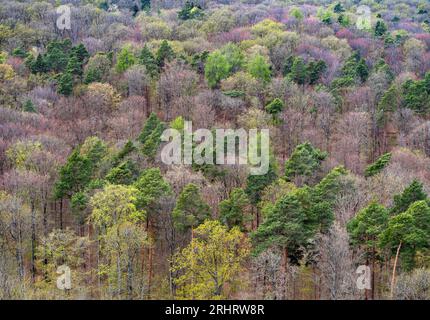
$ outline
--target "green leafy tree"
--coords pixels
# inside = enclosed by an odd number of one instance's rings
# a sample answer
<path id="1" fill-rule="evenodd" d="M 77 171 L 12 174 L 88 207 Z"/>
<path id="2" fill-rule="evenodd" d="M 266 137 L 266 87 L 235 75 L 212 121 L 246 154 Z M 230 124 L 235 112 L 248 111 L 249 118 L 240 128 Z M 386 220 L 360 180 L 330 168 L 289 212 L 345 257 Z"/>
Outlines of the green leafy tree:
<path id="1" fill-rule="evenodd" d="M 227 78 L 230 72 L 230 66 L 226 58 L 219 50 L 216 50 L 209 54 L 205 66 L 205 76 L 207 81 L 210 88 L 216 88 L 219 84 L 221 80 Z"/>
<path id="2" fill-rule="evenodd" d="M 289 14 L 299 21 L 303 20 L 303 14 L 299 8 L 295 7 L 290 10 Z"/>
<path id="3" fill-rule="evenodd" d="M 291 71 L 289 75 L 291 79 L 295 82 L 300 85 L 304 85 L 306 83 L 307 75 L 307 70 L 306 65 L 302 57 L 296 57 L 293 62 L 292 66 L 291 67 Z"/>
<path id="4" fill-rule="evenodd" d="M 229 298 L 239 284 L 241 272 L 244 270 L 244 263 L 250 252 L 249 239 L 236 227 L 229 230 L 217 221 L 212 221 L 208 220 L 194 230 L 195 237 L 191 240 L 191 243 L 175 255 L 173 260 L 172 271 L 178 275 L 174 280 L 177 289 L 176 293 L 178 298 L 183 299 L 216 299 Z"/>
<path id="5" fill-rule="evenodd" d="M 251 236 L 257 254 L 271 247 L 276 247 L 284 251 L 285 264 L 290 255 L 295 256 L 300 247 L 305 245 L 309 232 L 305 225 L 306 218 L 306 214 L 302 206 L 298 197 L 295 192 L 291 192 L 279 199 L 266 213 L 265 220 Z"/>
<path id="6" fill-rule="evenodd" d="M 178 13 L 178 15 L 179 19 L 183 20 L 187 20 L 197 18 L 202 16 L 203 14 L 202 9 L 199 5 L 194 3 L 193 1 L 189 1 L 187 0 L 182 8 Z"/>
<path id="7" fill-rule="evenodd" d="M 136 179 L 138 174 L 138 170 L 136 164 L 130 160 L 126 160 L 111 169 L 107 174 L 105 178 L 107 181 L 113 184 L 117 184 L 128 185 L 133 183 Z"/>
<path id="8" fill-rule="evenodd" d="M 166 61 L 171 61 L 175 58 L 175 54 L 173 50 L 167 41 L 168 40 L 163 40 L 157 52 L 156 57 L 156 62 L 159 68 L 163 68 L 165 64 Z"/>
<path id="9" fill-rule="evenodd" d="M 394 195 L 394 202 L 392 207 L 390 213 L 394 215 L 406 211 L 412 203 L 422 200 L 428 200 L 427 195 L 424 191 L 422 182 L 421 184 L 418 180 L 413 180 L 411 184 L 407 187 L 404 190 L 401 194 Z"/>
<path id="10" fill-rule="evenodd" d="M 134 55 L 131 50 L 131 46 L 124 46 L 119 53 L 117 57 L 117 62 L 115 67 L 117 71 L 121 73 L 125 71 L 129 68 L 136 63 L 136 59 Z"/>
<path id="11" fill-rule="evenodd" d="M 73 90 L 73 77 L 71 73 L 67 72 L 65 72 L 60 76 L 57 89 L 58 93 L 68 96 L 72 94 Z"/>
<path id="12" fill-rule="evenodd" d="M 23 111 L 27 112 L 36 113 L 37 111 L 33 103 L 29 98 L 28 100 L 26 100 L 23 106 Z"/>
<path id="13" fill-rule="evenodd" d="M 379 238 L 382 233 L 386 228 L 388 223 L 388 212 L 386 208 L 376 202 L 371 202 L 368 206 L 360 210 L 355 217 L 350 220 L 347 225 L 347 229 L 350 236 L 350 240 L 353 246 L 356 247 L 363 248 L 366 253 L 366 265 L 369 265 L 369 260 L 372 260 L 372 288 L 375 287 L 375 260 L 378 258 L 377 253 Z M 374 290 L 372 289 L 372 297 L 374 297 Z"/>
<path id="14" fill-rule="evenodd" d="M 134 186 L 139 192 L 137 195 L 137 204 L 139 208 L 143 208 L 147 209 L 163 196 L 168 195 L 171 191 L 170 185 L 165 181 L 161 173 L 159 168 L 150 168 L 143 171 L 137 180 L 134 184 Z"/>
<path id="15" fill-rule="evenodd" d="M 219 206 L 220 210 L 220 220 L 230 228 L 236 226 L 243 230 L 244 226 L 245 219 L 246 209 L 249 204 L 248 198 L 245 192 L 242 188 L 235 188 L 231 193 L 229 198 L 220 202 Z"/>
<path id="16" fill-rule="evenodd" d="M 321 164 L 327 157 L 327 153 L 322 151 L 317 148 L 313 147 L 309 142 L 306 142 L 297 146 L 285 164 L 285 176 L 289 182 L 296 177 L 300 176 L 305 177 L 311 177 L 320 168 Z"/>
<path id="17" fill-rule="evenodd" d="M 283 110 L 284 106 L 283 102 L 278 98 L 276 98 L 270 102 L 265 108 L 267 112 L 273 115 L 277 115 L 278 114 Z"/>
<path id="18" fill-rule="evenodd" d="M 56 200 L 64 197 L 71 197 L 74 193 L 84 189 L 88 184 L 90 182 L 93 170 L 93 166 L 90 159 L 80 153 L 80 149 L 76 148 L 69 157 L 64 165 L 60 169 L 59 173 L 59 177 L 54 187 L 54 193 Z"/>
<path id="19" fill-rule="evenodd" d="M 231 42 L 221 48 L 220 51 L 226 59 L 229 66 L 229 71 L 230 73 L 234 73 L 238 71 L 243 67 L 244 63 L 244 56 L 239 46 Z"/>
<path id="20" fill-rule="evenodd" d="M 336 200 L 339 193 L 346 188 L 351 188 L 351 186 L 344 183 L 342 178 L 347 174 L 347 172 L 344 167 L 340 166 L 334 168 L 319 182 L 312 188 L 306 186 L 299 190 L 297 194 L 302 196 L 301 199 L 303 205 L 306 209 L 307 215 L 307 226 L 314 233 L 318 232 L 322 233 L 326 233 L 331 226 L 334 219 L 334 208 L 336 204 Z"/>
<path id="21" fill-rule="evenodd" d="M 40 73 L 44 73 L 48 71 L 49 70 L 48 66 L 43 57 L 43 55 L 39 54 L 38 55 L 35 60 L 34 60 L 33 56 L 30 55 L 28 59 L 27 57 L 27 65 L 31 66 L 30 67 L 31 72 L 35 74 Z"/>
<path id="22" fill-rule="evenodd" d="M 211 211 L 209 206 L 201 197 L 199 188 L 194 184 L 187 184 L 184 188 L 180 194 L 177 201 L 175 208 L 172 214 L 174 221 L 175 227 L 182 232 L 196 227 L 211 217 Z"/>
<path id="23" fill-rule="evenodd" d="M 327 67 L 326 63 L 322 60 L 317 60 L 319 61 L 311 61 L 307 66 L 307 76 L 309 84 L 312 85 L 316 84 L 321 77 L 324 72 L 326 71 Z"/>
<path id="24" fill-rule="evenodd" d="M 146 69 L 149 74 L 153 77 L 157 74 L 158 69 L 157 62 L 154 56 L 147 46 L 146 43 L 145 45 L 142 49 L 139 56 L 139 63 L 145 66 Z"/>
<path id="25" fill-rule="evenodd" d="M 381 172 L 389 163 L 391 159 L 391 153 L 388 153 L 384 154 L 380 157 L 373 163 L 371 165 L 367 166 L 364 173 L 365 177 L 370 177 L 375 175 Z"/>
<path id="26" fill-rule="evenodd" d="M 345 12 L 345 10 L 340 2 L 339 2 L 334 6 L 333 11 L 336 13 L 340 13 Z"/>
<path id="27" fill-rule="evenodd" d="M 100 227 L 111 227 L 116 224 L 126 221 L 136 222 L 144 220 L 145 213 L 137 209 L 136 204 L 138 190 L 131 186 L 116 185 L 108 184 L 102 189 L 104 190 L 98 192 L 91 198 L 90 203 L 92 208 L 91 221 Z"/>
<path id="28" fill-rule="evenodd" d="M 158 147 L 161 141 L 160 139 L 163 132 L 165 128 L 165 126 L 154 113 L 151 113 L 146 122 L 138 138 L 142 145 L 142 153 L 146 156 L 150 158 L 154 157 L 158 149 Z"/>
<path id="29" fill-rule="evenodd" d="M 410 206 L 406 211 L 394 216 L 389 220 L 387 229 L 380 235 L 380 246 L 387 248 L 393 253 L 398 250 L 400 253 L 399 255 L 402 261 L 402 265 L 406 271 L 412 270 L 415 265 L 415 258 L 417 251 L 429 248 L 430 240 L 430 234 L 429 230 L 430 222 L 430 209 L 426 201 L 417 201 Z"/>
<path id="30" fill-rule="evenodd" d="M 136 148 L 131 140 L 128 140 L 126 144 L 124 146 L 113 158 L 113 164 L 116 165 L 126 157 L 134 151 L 136 150 Z"/>
<path id="31" fill-rule="evenodd" d="M 257 54 L 252 57 L 248 63 L 247 68 L 248 72 L 255 78 L 263 82 L 264 83 L 266 83 L 270 81 L 271 73 L 270 65 L 266 62 L 265 58 L 261 55 Z"/>
<path id="32" fill-rule="evenodd" d="M 252 205 L 256 206 L 260 202 L 263 191 L 268 186 L 277 179 L 277 166 L 272 156 L 269 163 L 269 168 L 267 173 L 263 175 L 249 175 L 247 178 L 245 191 Z"/>
<path id="33" fill-rule="evenodd" d="M 430 94 L 428 84 L 425 80 L 418 80 L 416 81 L 409 79 L 402 85 L 403 93 L 403 105 L 407 108 L 415 111 L 420 114 L 427 114 L 430 110 Z"/>
<path id="34" fill-rule="evenodd" d="M 376 37 L 380 37 L 384 35 L 387 31 L 387 27 L 383 20 L 378 20 L 375 26 L 375 28 L 374 33 Z"/>

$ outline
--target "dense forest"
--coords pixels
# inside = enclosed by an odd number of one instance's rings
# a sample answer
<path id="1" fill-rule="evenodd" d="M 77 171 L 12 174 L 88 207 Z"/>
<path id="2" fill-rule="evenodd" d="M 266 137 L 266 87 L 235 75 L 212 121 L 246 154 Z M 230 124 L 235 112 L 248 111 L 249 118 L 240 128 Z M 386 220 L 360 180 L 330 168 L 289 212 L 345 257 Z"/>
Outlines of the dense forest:
<path id="1" fill-rule="evenodd" d="M 178 0 L 0 0 L 0 299 L 426 299 L 430 297 L 430 0 Z M 169 128 L 182 130 L 186 121 L 192 121 L 193 128 L 270 129 L 270 163 L 265 175 L 250 175 L 248 164 L 198 164 L 168 165 L 161 161 L 162 133 Z M 63 290 L 57 286 L 63 268 L 70 269 L 71 285 Z M 359 276 L 366 276 L 365 287 L 359 286 Z"/>

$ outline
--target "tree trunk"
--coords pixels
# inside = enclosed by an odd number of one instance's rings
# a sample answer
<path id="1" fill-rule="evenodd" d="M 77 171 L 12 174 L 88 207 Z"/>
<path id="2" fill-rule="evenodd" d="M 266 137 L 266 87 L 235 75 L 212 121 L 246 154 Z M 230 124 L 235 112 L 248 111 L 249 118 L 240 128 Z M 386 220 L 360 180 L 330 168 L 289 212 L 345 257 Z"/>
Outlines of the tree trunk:
<path id="1" fill-rule="evenodd" d="M 398 247 L 397 250 L 394 263 L 392 274 L 391 285 L 390 291 L 390 295 L 391 299 L 393 298 L 394 288 L 395 280 L 395 276 L 397 264 L 399 253 L 401 248 L 402 242 L 400 242 Z"/>
<path id="2" fill-rule="evenodd" d="M 35 208 L 34 203 L 35 202 L 31 201 L 31 267 L 30 265 L 31 273 L 31 280 L 33 284 L 35 281 L 35 276 L 36 272 L 35 265 L 35 259 L 36 239 L 36 233 Z"/>

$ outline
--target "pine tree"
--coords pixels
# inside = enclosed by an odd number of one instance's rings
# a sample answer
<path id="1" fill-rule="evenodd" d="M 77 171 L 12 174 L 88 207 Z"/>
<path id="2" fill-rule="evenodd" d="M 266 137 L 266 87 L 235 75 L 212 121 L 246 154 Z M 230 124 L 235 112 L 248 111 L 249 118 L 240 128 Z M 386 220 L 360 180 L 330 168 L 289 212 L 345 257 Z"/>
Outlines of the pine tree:
<path id="1" fill-rule="evenodd" d="M 194 184 L 187 184 L 184 188 L 180 194 L 177 201 L 175 208 L 172 214 L 174 221 L 175 226 L 179 231 L 184 232 L 189 229 L 197 227 L 207 219 L 211 218 L 211 211 L 209 206 L 201 197 L 199 188 Z"/>
<path id="2" fill-rule="evenodd" d="M 159 68 L 163 68 L 167 60 L 168 61 L 172 61 L 175 57 L 174 51 L 173 50 L 167 41 L 168 40 L 163 40 L 157 52 L 156 57 L 156 62 Z"/>
<path id="3" fill-rule="evenodd" d="M 379 244 L 383 248 L 388 248 L 393 253 L 400 249 L 400 256 L 402 260 L 402 266 L 406 271 L 414 269 L 415 263 L 415 258 L 417 251 L 429 248 L 430 240 L 430 209 L 426 201 L 417 201 L 410 205 L 406 211 L 398 214 L 390 218 L 387 227 L 381 235 Z"/>
<path id="4" fill-rule="evenodd" d="M 347 227 L 351 242 L 354 247 L 359 247 L 364 249 L 366 253 L 366 265 L 368 265 L 370 259 L 372 262 L 372 296 L 374 299 L 375 275 L 375 261 L 378 257 L 377 254 L 377 250 L 379 242 L 379 238 L 384 230 L 387 228 L 388 220 L 388 212 L 385 207 L 376 202 L 372 202 L 366 207 L 360 210 L 356 216 L 348 222 Z"/>
<path id="5" fill-rule="evenodd" d="M 320 167 L 322 162 L 326 159 L 327 153 L 322 151 L 317 148 L 313 147 L 309 142 L 306 142 L 297 146 L 285 164 L 285 176 L 289 182 L 296 177 L 301 176 L 305 178 L 310 177 L 315 174 Z"/>
<path id="6" fill-rule="evenodd" d="M 73 92 L 73 76 L 68 72 L 66 72 L 61 75 L 59 80 L 57 89 L 58 93 L 68 96 L 69 95 Z"/>
<path id="7" fill-rule="evenodd" d="M 296 194 L 293 192 L 284 196 L 273 205 L 266 213 L 265 220 L 251 236 L 257 254 L 271 247 L 276 247 L 284 251 L 285 264 L 289 256 L 294 256 L 302 245 L 303 246 L 308 238 L 308 230 L 305 225 L 306 215 L 300 202 Z"/>
<path id="8" fill-rule="evenodd" d="M 32 73 L 44 73 L 48 71 L 49 69 L 44 59 L 42 54 L 38 54 L 37 58 L 34 61 L 34 62 L 30 64 L 30 69 Z M 31 62 L 31 58 L 30 57 L 30 60 Z M 33 56 L 29 56 L 31 57 Z"/>
<path id="9" fill-rule="evenodd" d="M 249 204 L 248 198 L 244 190 L 240 188 L 235 188 L 231 193 L 229 198 L 220 202 L 219 206 L 220 210 L 220 220 L 226 225 L 230 228 L 236 226 L 243 230 L 244 228 L 245 216 L 245 212 L 246 208 Z"/>
<path id="10" fill-rule="evenodd" d="M 384 35 L 386 33 L 387 29 L 386 25 L 385 25 L 384 21 L 380 20 L 378 20 L 375 26 L 375 30 L 374 33 L 376 37 L 380 37 Z"/>
<path id="11" fill-rule="evenodd" d="M 138 174 L 138 170 L 136 164 L 130 160 L 126 160 L 111 169 L 107 174 L 105 178 L 109 183 L 115 184 L 128 185 L 133 183 L 136 179 Z"/>
<path id="12" fill-rule="evenodd" d="M 76 148 L 69 157 L 64 165 L 60 169 L 59 173 L 59 177 L 54 187 L 54 194 L 56 199 L 59 199 L 65 197 L 69 198 L 76 192 L 83 190 L 88 184 L 90 182 L 93 170 L 93 165 L 89 159 L 85 156 L 81 155 L 79 148 Z"/>
<path id="13" fill-rule="evenodd" d="M 391 153 L 386 153 L 380 157 L 373 163 L 366 168 L 364 173 L 365 177 L 370 177 L 375 175 L 381 172 L 388 164 L 391 159 Z"/>
<path id="14" fill-rule="evenodd" d="M 417 201 L 424 200 L 428 199 L 426 194 L 423 189 L 423 184 L 417 180 L 413 180 L 411 184 L 407 187 L 404 190 L 401 194 L 394 195 L 394 201 L 393 206 L 390 211 L 391 214 L 394 215 L 404 212 L 408 209 L 411 204 Z"/>
<path id="15" fill-rule="evenodd" d="M 340 13 L 345 12 L 345 10 L 340 2 L 339 2 L 334 6 L 333 11 L 336 13 Z"/>
<path id="16" fill-rule="evenodd" d="M 146 69 L 149 74 L 153 77 L 157 74 L 157 64 L 156 60 L 154 56 L 147 46 L 146 43 L 144 47 L 143 47 L 139 56 L 139 63 L 145 66 Z"/>
<path id="17" fill-rule="evenodd" d="M 278 114 L 283 110 L 284 106 L 283 102 L 278 98 L 273 99 L 265 108 L 267 112 L 273 115 L 277 115 Z"/>
<path id="18" fill-rule="evenodd" d="M 143 171 L 137 180 L 134 184 L 134 186 L 139 192 L 137 195 L 137 204 L 138 208 L 147 209 L 163 196 L 168 195 L 171 191 L 170 185 L 165 181 L 161 173 L 159 168 L 150 168 Z"/>
<path id="19" fill-rule="evenodd" d="M 30 99 L 29 99 L 27 100 L 26 100 L 23 106 L 23 111 L 27 112 L 36 113 L 37 111 L 34 105 Z"/>

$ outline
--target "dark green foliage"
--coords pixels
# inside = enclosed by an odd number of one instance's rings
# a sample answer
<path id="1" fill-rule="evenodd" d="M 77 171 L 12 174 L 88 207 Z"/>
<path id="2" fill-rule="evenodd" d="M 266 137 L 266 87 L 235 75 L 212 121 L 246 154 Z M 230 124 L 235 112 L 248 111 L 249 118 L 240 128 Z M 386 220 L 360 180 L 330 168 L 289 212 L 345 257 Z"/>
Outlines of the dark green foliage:
<path id="1" fill-rule="evenodd" d="M 312 60 L 306 64 L 303 58 L 290 56 L 286 60 L 284 64 L 283 72 L 284 76 L 288 77 L 295 82 L 300 85 L 308 84 L 312 85 L 316 84 L 321 77 L 324 72 L 326 71 L 327 67 L 326 63 L 322 60 Z"/>
<path id="2" fill-rule="evenodd" d="M 149 74 L 153 77 L 157 74 L 158 69 L 157 62 L 154 56 L 147 46 L 146 44 L 142 49 L 140 54 L 138 58 L 139 58 L 139 63 L 145 66 L 146 69 Z"/>
<path id="3" fill-rule="evenodd" d="M 398 89 L 396 85 L 394 83 L 383 95 L 378 104 L 378 109 L 377 107 L 378 115 L 378 124 L 382 125 L 385 123 L 386 117 L 386 113 L 388 112 L 392 112 L 396 111 L 399 105 L 400 99 L 400 94 Z"/>
<path id="4" fill-rule="evenodd" d="M 364 247 L 368 251 L 373 252 L 377 246 L 380 234 L 386 229 L 388 221 L 388 212 L 384 206 L 376 202 L 371 202 L 368 206 L 360 210 L 355 217 L 350 220 L 347 225 L 347 229 L 350 236 L 350 240 L 353 246 Z"/>
<path id="5" fill-rule="evenodd" d="M 417 251 L 429 248 L 430 240 L 430 209 L 426 201 L 417 201 L 410 205 L 406 212 L 400 213 L 389 220 L 387 229 L 380 235 L 380 246 L 389 249 L 393 255 L 401 242 L 400 257 L 402 261 L 402 267 L 407 271 L 413 269 L 415 265 L 415 256 Z"/>
<path id="6" fill-rule="evenodd" d="M 126 160 L 121 163 L 117 166 L 111 169 L 106 176 L 105 179 L 109 182 L 113 184 L 117 184 L 128 185 L 134 182 L 138 174 L 138 170 L 136 164 L 130 160 Z"/>
<path id="7" fill-rule="evenodd" d="M 336 198 L 339 193 L 344 186 L 341 178 L 346 174 L 346 170 L 342 167 L 336 167 L 314 187 L 306 186 L 291 192 L 286 195 L 273 205 L 271 204 L 265 208 L 265 220 L 252 236 L 253 239 L 256 244 L 256 251 L 260 252 L 265 249 L 272 246 L 278 246 L 284 249 L 287 249 L 291 257 L 295 257 L 295 262 L 299 258 L 296 251 L 301 247 L 307 247 L 314 235 L 319 232 L 324 233 L 328 231 L 334 219 L 334 215 L 333 211 Z"/>
<path id="8" fill-rule="evenodd" d="M 82 65 L 79 61 L 77 56 L 71 56 L 71 57 L 68 62 L 66 69 L 66 73 L 69 73 L 73 75 L 82 76 L 83 70 Z"/>
<path id="9" fill-rule="evenodd" d="M 36 113 L 37 111 L 34 105 L 30 99 L 29 99 L 27 100 L 26 100 L 23 106 L 23 111 L 27 112 Z"/>
<path id="10" fill-rule="evenodd" d="M 284 63 L 283 70 L 283 74 L 284 76 L 288 76 L 291 72 L 294 61 L 297 58 L 293 56 L 288 56 L 290 57 L 286 58 Z"/>
<path id="11" fill-rule="evenodd" d="M 386 153 L 380 157 L 373 163 L 366 168 L 364 173 L 365 177 L 370 177 L 375 175 L 381 172 L 388 164 L 391 158 L 391 153 Z"/>
<path id="12" fill-rule="evenodd" d="M 319 61 L 311 61 L 307 66 L 307 76 L 309 84 L 312 85 L 316 84 L 321 77 L 324 72 L 326 71 L 327 67 L 326 63 L 322 60 L 317 60 Z"/>
<path id="13" fill-rule="evenodd" d="M 194 184 L 187 184 L 184 188 L 179 196 L 174 210 L 172 214 L 175 226 L 179 231 L 184 232 L 189 229 L 196 227 L 211 217 L 211 211 L 209 206 L 201 197 L 199 188 Z"/>
<path id="14" fill-rule="evenodd" d="M 340 13 L 345 12 L 345 10 L 340 2 L 339 2 L 334 6 L 333 11 L 336 13 Z"/>
<path id="15" fill-rule="evenodd" d="M 93 170 L 93 165 L 90 159 L 85 156 L 80 154 L 79 148 L 76 148 L 69 157 L 64 165 L 60 169 L 59 173 L 59 177 L 54 187 L 54 195 L 57 200 L 64 197 L 71 197 L 75 193 L 84 189 L 88 184 L 90 182 Z"/>
<path id="16" fill-rule="evenodd" d="M 173 50 L 167 41 L 168 40 L 163 40 L 157 52 L 156 57 L 156 62 L 159 68 L 163 68 L 165 64 L 166 61 L 172 61 L 175 57 L 174 51 Z"/>
<path id="17" fill-rule="evenodd" d="M 293 152 L 290 158 L 286 161 L 285 166 L 285 176 L 289 182 L 297 176 L 309 177 L 315 174 L 316 171 L 320 168 L 321 164 L 327 157 L 327 153 L 322 151 L 317 148 L 313 147 L 309 142 L 305 142 L 305 143 L 298 145 Z"/>
<path id="18" fill-rule="evenodd" d="M 422 182 L 421 184 L 418 180 L 413 180 L 411 184 L 400 194 L 394 195 L 394 201 L 393 206 L 389 212 L 393 215 L 398 214 L 407 210 L 411 204 L 417 201 L 423 200 L 427 200 L 427 195 L 424 191 Z"/>
<path id="19" fill-rule="evenodd" d="M 367 79 L 369 75 L 369 70 L 366 63 L 364 59 L 360 59 L 357 64 L 356 71 L 357 74 L 361 82 L 364 83 Z"/>
<path id="20" fill-rule="evenodd" d="M 202 9 L 199 5 L 194 3 L 193 1 L 189 1 L 187 0 L 182 8 L 178 13 L 178 17 L 182 20 L 186 20 L 201 17 L 203 13 Z"/>
<path id="21" fill-rule="evenodd" d="M 296 57 L 293 62 L 292 66 L 291 67 L 291 72 L 289 75 L 291 79 L 295 82 L 300 85 L 304 85 L 306 82 L 307 74 L 306 65 L 304 61 L 301 57 Z"/>
<path id="22" fill-rule="evenodd" d="M 151 6 L 151 0 L 140 0 L 141 4 L 141 8 L 143 11 L 150 12 Z"/>
<path id="23" fill-rule="evenodd" d="M 121 161 L 128 155 L 134 151 L 136 150 L 136 148 L 131 140 L 128 140 L 127 142 L 121 150 L 114 156 L 113 161 L 114 165 L 116 165 Z"/>
<path id="24" fill-rule="evenodd" d="M 385 25 L 384 21 L 380 20 L 378 20 L 375 26 L 375 30 L 374 33 L 376 37 L 380 37 L 384 35 L 385 34 L 387 30 L 387 26 Z"/>
<path id="25" fill-rule="evenodd" d="M 205 63 L 209 55 L 209 51 L 205 51 L 198 53 L 194 54 L 192 57 L 191 66 L 200 74 L 204 74 L 204 69 Z"/>
<path id="26" fill-rule="evenodd" d="M 23 59 L 27 57 L 27 52 L 21 47 L 17 47 L 19 48 L 15 48 L 12 53 L 13 56 L 23 58 Z"/>
<path id="27" fill-rule="evenodd" d="M 274 246 L 287 251 L 290 254 L 294 254 L 301 246 L 305 245 L 307 238 L 308 240 L 309 232 L 305 225 L 306 215 L 297 195 L 293 193 L 290 193 L 284 196 L 271 207 L 266 214 L 265 220 L 256 231 L 251 234 L 251 237 L 254 243 L 256 253 L 260 253 L 266 249 Z"/>
<path id="28" fill-rule="evenodd" d="M 153 112 L 146 121 L 141 133 L 138 138 L 142 145 L 142 153 L 146 156 L 152 158 L 155 154 L 161 141 L 160 138 L 165 128 L 165 125 L 158 118 Z"/>
<path id="29" fill-rule="evenodd" d="M 316 185 L 312 188 L 306 186 L 302 188 L 303 192 L 298 194 L 303 194 L 302 203 L 306 209 L 307 215 L 307 220 L 308 228 L 314 232 L 320 232 L 324 233 L 328 231 L 334 219 L 334 214 L 333 210 L 335 205 L 336 198 L 342 188 L 345 188 L 342 178 L 347 172 L 344 167 L 335 167 Z"/>
<path id="30" fill-rule="evenodd" d="M 244 190 L 240 188 L 235 188 L 231 193 L 229 198 L 220 202 L 219 206 L 220 210 L 220 220 L 230 228 L 235 226 L 239 226 L 243 230 L 244 226 L 245 216 L 245 210 L 249 202 L 248 198 Z"/>
<path id="31" fill-rule="evenodd" d="M 57 89 L 58 93 L 68 96 L 73 92 L 73 77 L 71 73 L 67 72 L 65 72 L 60 76 Z"/>
<path id="32" fill-rule="evenodd" d="M 265 108 L 267 112 L 273 115 L 279 114 L 282 110 L 283 110 L 284 106 L 283 102 L 278 98 L 276 98 L 273 100 L 268 105 L 267 104 Z"/>
<path id="33" fill-rule="evenodd" d="M 427 114 L 430 110 L 430 76 L 428 72 L 423 80 L 417 80 L 415 81 L 410 79 L 405 82 L 402 87 L 403 93 L 403 104 L 405 108 L 408 108 L 420 114 Z"/>
<path id="34" fill-rule="evenodd" d="M 139 142 L 140 141 L 143 145 L 147 139 L 151 134 L 157 127 L 160 123 L 161 122 L 158 118 L 155 113 L 152 112 L 146 121 L 142 130 L 138 138 Z"/>
<path id="35" fill-rule="evenodd" d="M 354 85 L 357 81 L 362 83 L 366 81 L 369 75 L 369 69 L 364 59 L 360 57 L 359 53 L 355 52 L 351 57 L 347 59 L 342 69 L 341 76 L 332 82 L 332 88 L 338 88 L 345 87 Z"/>
<path id="36" fill-rule="evenodd" d="M 31 56 L 30 55 L 28 59 L 27 60 L 27 65 L 29 65 L 31 72 L 35 74 L 38 73 L 43 73 L 48 71 L 49 69 L 43 58 L 43 57 L 40 53 L 34 61 L 34 58 Z"/>
<path id="37" fill-rule="evenodd" d="M 139 191 L 137 203 L 139 208 L 147 209 L 160 199 L 163 196 L 165 196 L 171 193 L 171 189 L 169 184 L 165 181 L 161 173 L 159 168 L 150 168 L 143 171 L 135 183 L 133 184 Z"/>
<path id="38" fill-rule="evenodd" d="M 262 193 L 265 188 L 277 179 L 276 166 L 274 159 L 270 159 L 269 168 L 267 173 L 263 175 L 248 175 L 247 179 L 245 191 L 252 205 L 256 205 L 260 202 Z"/>

